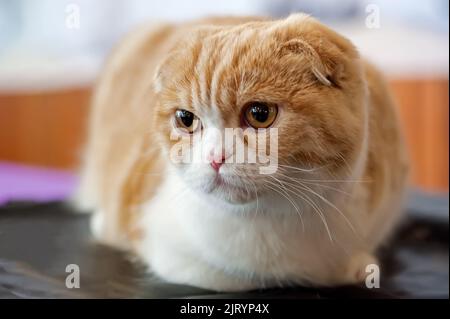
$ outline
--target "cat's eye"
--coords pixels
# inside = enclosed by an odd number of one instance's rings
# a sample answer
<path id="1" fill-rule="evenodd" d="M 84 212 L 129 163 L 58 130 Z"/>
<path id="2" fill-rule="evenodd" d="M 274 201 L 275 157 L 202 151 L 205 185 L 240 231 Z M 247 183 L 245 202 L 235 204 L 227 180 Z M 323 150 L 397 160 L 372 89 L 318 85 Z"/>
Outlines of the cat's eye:
<path id="1" fill-rule="evenodd" d="M 245 120 L 248 125 L 254 128 L 266 128 L 272 125 L 276 118 L 278 113 L 278 109 L 277 105 L 269 103 L 261 102 L 250 102 L 245 106 L 244 113 Z"/>
<path id="2" fill-rule="evenodd" d="M 196 131 L 199 127 L 200 126 L 200 122 L 199 118 L 189 111 L 181 109 L 180 109 L 175 112 L 175 123 L 177 127 L 185 130 L 190 133 L 192 133 Z"/>

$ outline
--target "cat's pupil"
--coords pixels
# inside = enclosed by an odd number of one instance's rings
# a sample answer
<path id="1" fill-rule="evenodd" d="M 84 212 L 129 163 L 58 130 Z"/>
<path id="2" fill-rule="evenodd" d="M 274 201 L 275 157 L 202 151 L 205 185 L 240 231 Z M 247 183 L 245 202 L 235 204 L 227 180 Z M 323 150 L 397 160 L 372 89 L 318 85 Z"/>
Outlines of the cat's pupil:
<path id="1" fill-rule="evenodd" d="M 250 112 L 253 118 L 257 121 L 263 123 L 267 121 L 268 120 L 270 111 L 268 106 L 262 103 L 255 103 L 255 104 L 251 106 Z"/>
<path id="2" fill-rule="evenodd" d="M 193 123 L 194 118 L 194 114 L 188 111 L 183 110 L 179 110 L 178 112 L 178 116 L 181 120 L 183 124 L 187 127 L 190 127 Z"/>

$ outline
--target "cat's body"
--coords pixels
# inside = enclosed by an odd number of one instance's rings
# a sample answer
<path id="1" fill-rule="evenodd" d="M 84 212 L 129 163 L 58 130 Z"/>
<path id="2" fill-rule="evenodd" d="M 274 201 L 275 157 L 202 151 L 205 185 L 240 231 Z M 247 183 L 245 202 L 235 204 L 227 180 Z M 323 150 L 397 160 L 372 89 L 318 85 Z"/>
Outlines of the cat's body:
<path id="1" fill-rule="evenodd" d="M 398 222 L 407 172 L 407 162 L 394 105 L 383 79 L 373 67 L 359 59 L 357 52 L 348 41 L 307 16 L 295 15 L 285 20 L 273 21 L 248 18 L 212 19 L 181 26 L 165 25 L 139 30 L 128 37 L 115 52 L 108 64 L 95 93 L 90 125 L 90 134 L 78 199 L 83 206 L 94 210 L 93 229 L 98 238 L 108 243 L 135 251 L 156 274 L 169 281 L 194 285 L 217 290 L 233 291 L 295 283 L 326 286 L 363 281 L 367 264 L 377 262 L 372 255 Z M 275 102 L 279 110 L 274 126 L 279 130 L 279 170 L 271 176 L 256 175 L 250 166 L 224 163 L 216 172 L 208 165 L 177 165 L 170 163 L 170 118 L 176 109 L 188 109 L 198 116 L 205 128 L 214 126 L 221 129 L 239 126 L 241 107 L 250 100 Z M 225 182 L 215 184 L 220 170 Z"/>

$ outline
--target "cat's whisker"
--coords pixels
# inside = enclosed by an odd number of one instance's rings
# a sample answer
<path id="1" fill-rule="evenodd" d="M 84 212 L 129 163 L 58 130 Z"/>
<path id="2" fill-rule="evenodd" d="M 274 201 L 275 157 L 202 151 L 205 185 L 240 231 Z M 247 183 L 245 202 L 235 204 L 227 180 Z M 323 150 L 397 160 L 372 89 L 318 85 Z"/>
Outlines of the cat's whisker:
<path id="1" fill-rule="evenodd" d="M 299 197 L 305 201 L 316 211 L 323 223 L 326 229 L 329 238 L 331 242 L 335 241 L 333 237 L 327 221 L 326 216 L 323 212 L 319 205 L 318 205 L 309 197 L 306 194 L 302 195 L 302 193 L 296 192 L 292 192 L 294 193 Z"/>
<path id="2" fill-rule="evenodd" d="M 324 185 L 312 182 L 303 181 L 303 180 L 301 181 L 297 181 L 297 182 L 306 184 L 310 184 L 310 185 L 319 187 L 319 188 L 332 190 L 344 195 L 349 196 L 354 196 L 352 194 L 336 187 L 335 187 L 328 185 Z"/>
<path id="3" fill-rule="evenodd" d="M 313 190 L 309 187 L 305 185 L 294 185 L 288 182 L 287 183 L 293 186 L 298 190 L 301 190 L 306 191 L 316 196 L 323 201 L 328 205 L 337 211 L 340 215 L 345 221 L 348 224 L 352 231 L 356 233 L 356 231 L 353 225 L 350 221 L 340 209 L 330 201 L 323 196 Z"/>
<path id="4" fill-rule="evenodd" d="M 288 200 L 291 205 L 293 206 L 297 213 L 300 219 L 302 226 L 302 230 L 305 231 L 305 227 L 302 215 L 299 208 L 293 200 L 285 190 L 284 190 L 278 185 L 269 181 L 266 181 L 266 183 L 264 186 L 269 188 L 275 191 L 281 195 Z M 274 187 L 272 187 L 268 185 L 272 185 Z"/>
<path id="5" fill-rule="evenodd" d="M 273 186 L 278 188 L 286 197 L 291 203 L 297 211 L 297 212 L 301 212 L 299 210 L 299 208 L 289 195 L 283 188 L 276 184 L 272 182 L 268 181 L 265 181 L 269 184 Z"/>
<path id="6" fill-rule="evenodd" d="M 285 195 L 281 190 L 281 188 L 277 185 L 271 183 L 263 185 L 263 188 L 267 188 L 273 191 L 274 191 L 284 197 L 292 206 L 296 210 L 297 214 L 299 217 L 302 227 L 302 230 L 304 233 L 305 229 L 304 223 L 302 215 L 299 210 L 299 209 L 295 203 L 290 197 Z"/>
<path id="7" fill-rule="evenodd" d="M 244 186 L 246 190 L 246 193 L 248 197 L 250 196 L 250 192 L 248 188 L 247 183 L 242 183 Z"/>
<path id="8" fill-rule="evenodd" d="M 367 180 L 341 180 L 319 179 L 302 179 L 302 181 L 312 182 L 316 182 L 318 183 L 322 182 L 327 183 L 369 183 L 373 181 Z"/>
<path id="9" fill-rule="evenodd" d="M 256 198 L 256 211 L 254 215 L 253 219 L 257 217 L 259 208 L 259 201 L 257 188 L 255 183 L 251 180 L 250 181 L 252 185 L 253 185 Z"/>
<path id="10" fill-rule="evenodd" d="M 334 204 L 326 198 L 313 190 L 309 187 L 305 185 L 306 190 L 315 195 L 321 199 L 327 204 L 331 207 L 335 209 L 342 217 L 346 222 L 354 233 L 356 233 L 356 230 L 352 223 L 350 221 L 340 209 Z"/>
<path id="11" fill-rule="evenodd" d="M 282 173 L 299 174 L 304 172 L 305 173 L 310 173 L 318 171 L 318 170 L 326 168 L 326 167 L 330 165 L 325 165 L 318 167 L 310 169 L 305 169 L 293 166 L 286 165 L 282 164 L 278 164 L 278 168 Z M 315 182 L 339 183 L 369 183 L 373 181 L 369 179 L 306 179 L 302 178 L 302 181 Z M 342 159 L 346 164 L 348 167 L 348 164 L 341 154 Z"/>
<path id="12" fill-rule="evenodd" d="M 306 169 L 293 166 L 282 164 L 278 163 L 278 167 L 291 169 L 294 170 L 307 173 L 315 172 L 326 167 L 327 165 L 322 166 L 309 169 Z"/>
<path id="13" fill-rule="evenodd" d="M 309 184 L 313 186 L 315 186 L 322 189 L 329 189 L 347 196 L 352 196 L 352 194 L 345 191 L 336 187 L 335 187 L 328 185 L 323 185 L 315 182 L 311 182 L 305 181 L 306 180 L 300 178 L 296 178 L 289 176 L 285 174 L 280 173 L 280 175 L 284 178 L 286 178 L 296 183 L 303 184 Z"/>
<path id="14" fill-rule="evenodd" d="M 352 173 L 352 171 L 351 167 L 348 162 L 342 154 L 341 152 L 338 152 L 337 155 L 343 162 L 346 167 L 347 170 L 349 175 L 353 174 Z"/>
<path id="15" fill-rule="evenodd" d="M 280 183 L 280 185 L 283 185 L 284 189 L 288 190 L 295 195 L 299 197 L 304 201 L 310 205 L 317 214 L 318 214 L 324 225 L 330 240 L 332 242 L 334 241 L 325 216 L 318 205 L 311 199 L 305 194 L 305 196 L 303 196 L 298 192 L 296 192 L 285 186 L 282 181 L 272 176 L 270 176 Z"/>

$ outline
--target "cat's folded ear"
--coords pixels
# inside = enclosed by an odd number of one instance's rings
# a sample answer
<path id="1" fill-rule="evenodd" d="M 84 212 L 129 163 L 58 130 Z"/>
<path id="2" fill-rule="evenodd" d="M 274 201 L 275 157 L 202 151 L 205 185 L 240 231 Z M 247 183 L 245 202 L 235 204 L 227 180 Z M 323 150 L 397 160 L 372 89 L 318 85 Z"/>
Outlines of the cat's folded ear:
<path id="1" fill-rule="evenodd" d="M 153 87 L 156 93 L 161 93 L 165 84 L 167 84 L 168 79 L 174 76 L 173 75 L 174 70 L 180 69 L 178 65 L 174 65 L 173 61 L 177 61 L 172 57 L 176 56 L 174 52 L 169 54 L 156 66 L 154 75 L 153 76 Z"/>
<path id="2" fill-rule="evenodd" d="M 297 56 L 303 60 L 310 64 L 310 70 L 317 80 L 324 85 L 329 86 L 341 87 L 344 83 L 355 70 L 359 60 L 359 55 L 353 44 L 347 39 L 333 31 L 309 16 L 302 14 L 295 14 L 288 17 L 284 22 L 284 26 L 288 31 L 288 40 L 281 44 L 279 50 L 279 54 L 283 55 L 287 54 Z"/>
<path id="3" fill-rule="evenodd" d="M 161 64 L 156 67 L 156 71 L 154 75 L 153 82 L 153 87 L 156 93 L 161 93 L 163 86 L 162 76 L 162 72 L 161 68 L 162 66 Z"/>
<path id="4" fill-rule="evenodd" d="M 158 65 L 157 66 L 154 74 L 153 81 L 153 87 L 156 93 L 161 93 L 163 89 L 163 84 L 166 71 L 164 69 L 165 60 Z"/>

